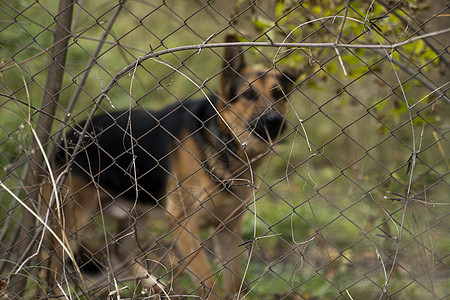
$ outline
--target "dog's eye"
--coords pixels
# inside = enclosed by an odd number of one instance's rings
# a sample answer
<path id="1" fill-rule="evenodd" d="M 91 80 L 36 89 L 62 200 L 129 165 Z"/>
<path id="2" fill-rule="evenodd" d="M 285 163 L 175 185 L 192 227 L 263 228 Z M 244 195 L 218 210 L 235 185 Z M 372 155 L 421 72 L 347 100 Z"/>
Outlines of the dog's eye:
<path id="1" fill-rule="evenodd" d="M 275 100 L 279 100 L 285 97 L 284 96 L 284 95 L 282 91 L 279 87 L 272 89 L 272 96 Z"/>
<path id="2" fill-rule="evenodd" d="M 247 90 L 242 93 L 242 96 L 248 100 L 253 101 L 257 100 L 258 95 L 257 94 L 252 88 L 248 88 Z"/>

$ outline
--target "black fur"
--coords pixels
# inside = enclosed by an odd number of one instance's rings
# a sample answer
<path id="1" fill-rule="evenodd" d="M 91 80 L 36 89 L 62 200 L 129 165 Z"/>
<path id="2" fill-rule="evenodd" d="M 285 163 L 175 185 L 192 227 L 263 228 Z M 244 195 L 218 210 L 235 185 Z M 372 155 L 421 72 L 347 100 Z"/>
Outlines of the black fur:
<path id="1" fill-rule="evenodd" d="M 149 203 L 157 203 L 165 196 L 167 179 L 170 174 L 170 153 L 181 142 L 177 138 L 182 130 L 203 136 L 199 139 L 224 139 L 223 146 L 227 142 L 225 137 L 218 132 L 216 112 L 209 100 L 189 100 L 171 105 L 159 111 L 135 109 L 96 116 L 90 123 L 80 152 L 76 154 L 72 171 L 89 179 L 94 178 L 94 182 L 107 189 L 114 197 L 121 196 L 133 200 L 137 198 L 141 201 Z M 66 135 L 67 148 L 63 140 L 56 155 L 57 162 L 61 164 L 66 163 L 79 139 L 79 133 L 85 125 L 85 121 Z M 133 166 L 136 166 L 136 172 L 138 193 L 136 197 L 136 190 Z M 212 97 L 213 105 L 218 100 Z M 206 133 L 205 127 L 210 128 Z M 131 119 L 131 129 L 129 125 Z M 133 154 L 135 159 L 133 163 Z"/>

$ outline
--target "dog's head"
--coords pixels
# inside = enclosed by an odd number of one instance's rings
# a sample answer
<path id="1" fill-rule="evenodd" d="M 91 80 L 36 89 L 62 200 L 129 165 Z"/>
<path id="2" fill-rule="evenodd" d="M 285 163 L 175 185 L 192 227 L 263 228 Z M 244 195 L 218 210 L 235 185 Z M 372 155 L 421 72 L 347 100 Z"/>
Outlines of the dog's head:
<path id="1" fill-rule="evenodd" d="M 292 91 L 294 84 L 293 76 L 288 72 L 283 72 L 273 68 L 246 66 L 242 47 L 225 47 L 223 70 L 220 83 L 218 109 L 225 124 L 221 122 L 222 130 L 232 131 L 232 135 L 242 144 L 250 156 L 258 155 L 266 149 L 271 142 L 275 141 L 285 126 L 285 117 L 289 106 L 287 97 Z M 227 36 L 226 42 L 232 42 L 236 41 L 234 36 Z"/>

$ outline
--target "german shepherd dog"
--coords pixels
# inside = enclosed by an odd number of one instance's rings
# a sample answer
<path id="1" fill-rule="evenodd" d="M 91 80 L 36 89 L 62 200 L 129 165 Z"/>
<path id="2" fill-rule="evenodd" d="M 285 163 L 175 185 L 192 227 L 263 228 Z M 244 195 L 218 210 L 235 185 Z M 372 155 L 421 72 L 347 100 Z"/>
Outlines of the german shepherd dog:
<path id="1" fill-rule="evenodd" d="M 287 95 L 292 91 L 294 80 L 292 75 L 273 69 L 247 66 L 244 60 L 243 51 L 240 47 L 229 47 L 225 49 L 223 68 L 220 80 L 219 96 L 201 100 L 187 100 L 167 107 L 159 111 L 135 109 L 97 116 L 91 120 L 82 142 L 83 148 L 77 153 L 72 153 L 85 123 L 81 124 L 67 134 L 54 157 L 54 169 L 57 176 L 71 156 L 74 162 L 61 194 L 63 210 L 58 212 L 54 205 L 50 205 L 51 185 L 47 183 L 43 193 L 51 212 L 54 230 L 69 241 L 70 249 L 75 253 L 79 250 L 84 228 L 101 208 L 117 200 L 127 199 L 134 203 L 144 203 L 156 206 L 162 206 L 174 231 L 174 237 L 180 262 L 200 287 L 199 292 L 204 298 L 215 299 L 236 297 L 242 282 L 240 254 L 245 251 L 241 237 L 242 216 L 253 195 L 252 171 L 285 127 L 285 116 L 289 107 Z M 146 288 L 151 288 L 159 284 L 145 268 L 135 263 L 134 274 L 147 276 L 141 284 Z M 65 254 L 61 249 L 51 254 L 52 270 L 57 272 L 57 277 L 63 271 L 61 262 Z M 220 290 L 210 262 L 211 256 L 220 261 L 222 269 L 223 286 Z M 213 247 L 201 239 L 200 231 L 205 228 L 215 228 Z M 236 41 L 234 36 L 227 36 L 226 42 Z"/>

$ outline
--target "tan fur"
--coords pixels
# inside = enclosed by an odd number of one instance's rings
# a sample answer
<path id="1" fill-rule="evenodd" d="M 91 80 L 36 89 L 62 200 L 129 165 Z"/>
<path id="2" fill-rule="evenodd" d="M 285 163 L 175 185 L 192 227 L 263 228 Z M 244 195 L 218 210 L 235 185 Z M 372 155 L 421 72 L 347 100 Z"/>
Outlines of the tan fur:
<path id="1" fill-rule="evenodd" d="M 238 292 L 241 280 L 238 275 L 240 271 L 240 261 L 236 258 L 242 250 L 239 246 L 242 242 L 240 238 L 241 218 L 237 217 L 244 210 L 245 201 L 251 194 L 251 189 L 245 186 L 241 186 L 232 188 L 233 194 L 223 189 L 222 183 L 212 180 L 211 175 L 198 163 L 199 147 L 192 138 L 188 138 L 174 154 L 174 162 L 173 177 L 169 182 L 168 191 L 172 193 L 168 197 L 167 208 L 171 216 L 175 217 L 174 221 L 180 220 L 176 235 L 178 249 L 182 253 L 181 257 L 188 257 L 194 252 L 194 256 L 191 260 L 187 259 L 188 263 L 187 268 L 204 282 L 206 295 L 213 299 L 217 298 L 208 289 L 217 285 L 207 257 L 203 247 L 211 247 L 211 244 L 201 245 L 200 230 L 207 227 L 219 228 L 218 232 L 214 238 L 221 241 L 217 245 L 218 258 L 226 267 L 224 271 L 225 290 L 229 296 Z M 250 183 L 248 171 L 240 175 L 241 183 Z"/>

